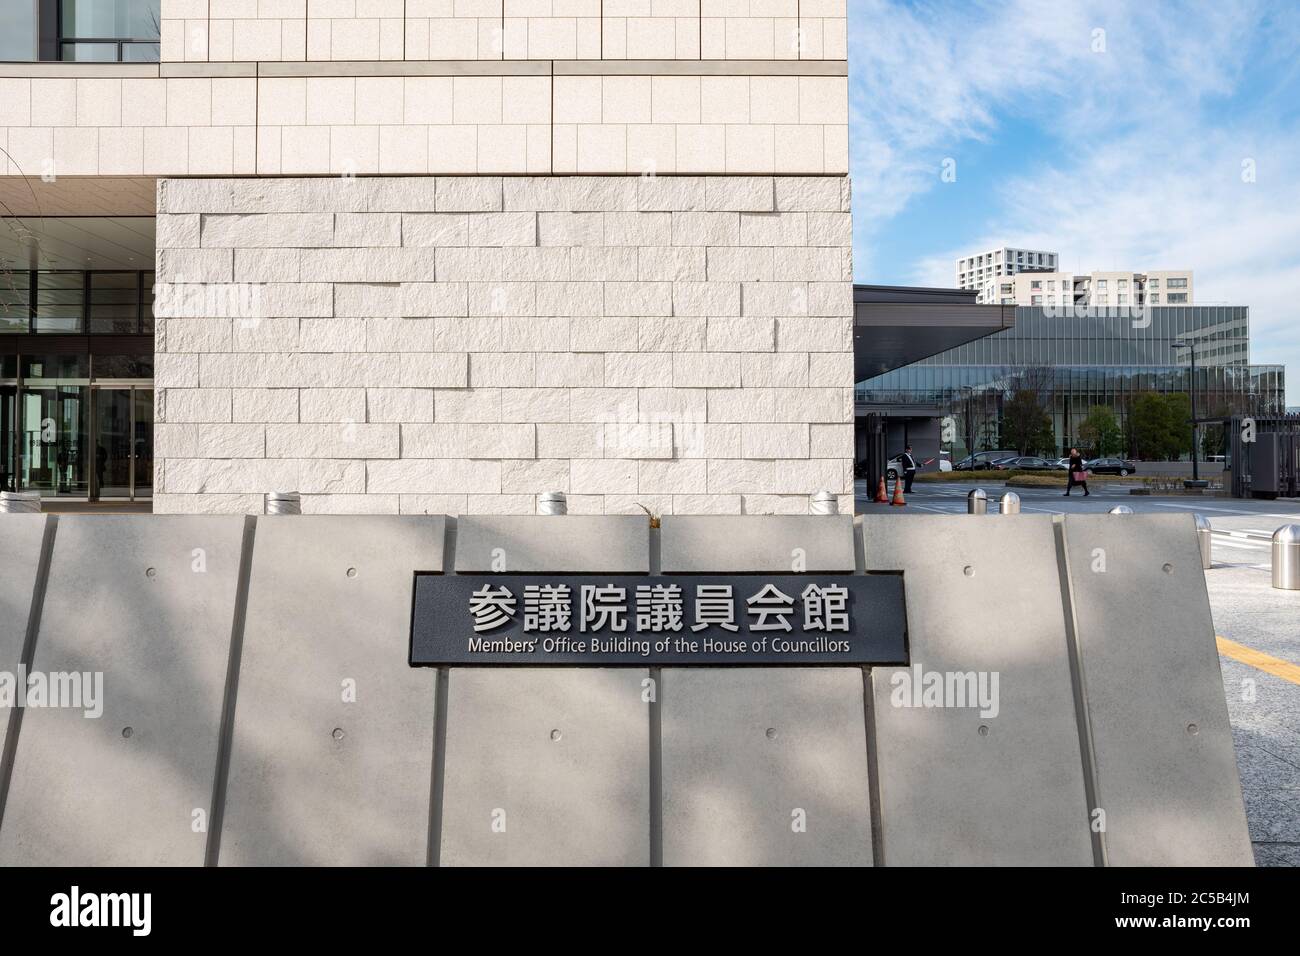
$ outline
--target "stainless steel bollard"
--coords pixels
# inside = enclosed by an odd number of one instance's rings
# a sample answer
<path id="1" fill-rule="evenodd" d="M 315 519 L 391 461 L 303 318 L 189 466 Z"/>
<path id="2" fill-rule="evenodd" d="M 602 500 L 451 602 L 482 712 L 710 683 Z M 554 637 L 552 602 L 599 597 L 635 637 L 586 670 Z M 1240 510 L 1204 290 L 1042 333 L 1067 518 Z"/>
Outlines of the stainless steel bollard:
<path id="1" fill-rule="evenodd" d="M 540 494 L 538 501 L 538 509 L 540 515 L 567 515 L 567 498 L 563 492 L 553 491 Z"/>
<path id="2" fill-rule="evenodd" d="M 967 496 L 967 502 L 968 514 L 982 515 L 987 514 L 987 493 L 982 489 L 977 488 L 969 492 Z"/>
<path id="3" fill-rule="evenodd" d="M 1300 590 L 1300 524 L 1287 524 L 1276 529 L 1272 536 L 1272 588 L 1288 590 Z"/>
<path id="4" fill-rule="evenodd" d="M 1130 514 L 1134 513 L 1132 508 L 1126 505 L 1120 505 L 1116 506 L 1109 510 L 1109 514 L 1117 515 Z"/>
<path id="5" fill-rule="evenodd" d="M 1017 514 L 1021 513 L 1021 500 L 1019 495 L 1015 492 L 1007 491 L 1000 497 L 1000 514 Z"/>
<path id="6" fill-rule="evenodd" d="M 1203 569 L 1212 569 L 1212 531 L 1210 523 L 1202 514 L 1193 514 Z"/>
<path id="7" fill-rule="evenodd" d="M 279 492 L 271 492 L 266 495 L 265 506 L 265 514 L 270 515 L 301 515 L 301 498 L 299 493 L 281 491 Z"/>
<path id="8" fill-rule="evenodd" d="M 812 515 L 838 515 L 838 498 L 827 490 L 822 490 L 811 496 L 810 511 Z"/>
<path id="9" fill-rule="evenodd" d="M 33 491 L 24 491 L 22 492 L 0 492 L 0 513 L 15 514 L 40 513 L 41 509 L 41 500 L 39 492 Z"/>

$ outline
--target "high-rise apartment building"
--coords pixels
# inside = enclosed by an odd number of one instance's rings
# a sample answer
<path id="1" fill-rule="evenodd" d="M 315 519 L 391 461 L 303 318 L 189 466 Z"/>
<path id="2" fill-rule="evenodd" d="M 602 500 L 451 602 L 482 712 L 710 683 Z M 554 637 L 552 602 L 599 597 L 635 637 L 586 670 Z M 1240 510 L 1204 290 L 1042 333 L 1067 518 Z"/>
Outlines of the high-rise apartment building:
<path id="1" fill-rule="evenodd" d="M 1058 264 L 1058 255 L 1054 252 L 1003 247 L 956 260 L 956 283 L 958 288 L 980 292 L 980 302 L 997 304 L 997 299 L 986 297 L 986 292 L 995 280 L 1014 276 L 1028 269 L 1055 269 Z"/>
<path id="2" fill-rule="evenodd" d="M 1009 279 L 998 279 L 984 288 L 982 299 L 992 303 L 1022 306 L 1091 308 L 1184 305 L 1194 304 L 1192 270 L 1163 270 L 1143 273 L 1107 271 L 1079 274 L 1064 272 L 1023 272 Z"/>

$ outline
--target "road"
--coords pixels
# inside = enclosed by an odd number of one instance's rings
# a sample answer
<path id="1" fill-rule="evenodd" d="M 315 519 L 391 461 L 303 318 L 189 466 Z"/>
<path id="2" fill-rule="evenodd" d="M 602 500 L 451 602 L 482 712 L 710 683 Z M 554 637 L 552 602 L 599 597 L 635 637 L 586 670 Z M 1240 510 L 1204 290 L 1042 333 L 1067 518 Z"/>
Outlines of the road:
<path id="1" fill-rule="evenodd" d="M 1205 516 L 1212 526 L 1212 566 L 1206 576 L 1238 766 L 1257 865 L 1300 866 L 1300 591 L 1284 591 L 1271 588 L 1271 533 L 1280 525 L 1300 522 L 1300 500 L 1257 501 L 1208 496 L 1138 496 L 1127 493 L 1132 484 L 1094 482 L 1092 495 L 1085 498 L 1076 490 L 1068 499 L 1052 489 L 1016 488 L 1023 513 L 1052 514 L 1103 513 L 1122 503 L 1139 513 L 1197 512 Z M 998 512 L 998 500 L 1006 488 L 1002 483 L 975 480 L 968 484 L 916 484 L 904 507 L 874 504 L 861 481 L 855 483 L 858 513 L 891 514 L 903 519 L 909 514 L 966 514 L 966 492 L 980 486 L 989 494 L 989 513 Z"/>

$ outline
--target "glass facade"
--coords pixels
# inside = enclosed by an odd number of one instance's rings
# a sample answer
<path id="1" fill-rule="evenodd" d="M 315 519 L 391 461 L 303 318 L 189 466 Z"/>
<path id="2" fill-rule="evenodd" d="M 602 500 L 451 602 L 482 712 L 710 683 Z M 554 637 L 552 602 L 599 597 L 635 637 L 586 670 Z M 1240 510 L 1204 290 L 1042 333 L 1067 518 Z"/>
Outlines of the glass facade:
<path id="1" fill-rule="evenodd" d="M 939 406 L 941 415 L 954 417 L 958 439 L 953 453 L 966 454 L 965 435 L 976 435 L 976 446 L 995 446 L 1003 399 L 1022 389 L 1034 389 L 1053 422 L 1058 447 L 1064 450 L 1077 441 L 1077 428 L 1095 404 L 1111 407 L 1123 427 L 1128 406 L 1140 393 L 1190 393 L 1191 381 L 1186 349 L 1174 350 L 1173 342 L 1187 342 L 1196 349 L 1196 411 L 1201 419 L 1235 414 L 1280 414 L 1284 405 L 1284 369 L 1280 366 L 1249 366 L 1249 316 L 1247 307 L 1150 307 L 1139 310 L 1090 310 L 1017 308 L 1016 326 L 856 384 L 856 399 L 860 406 Z"/>
<path id="2" fill-rule="evenodd" d="M 0 272 L 0 490 L 38 490 L 43 496 L 83 498 L 138 498 L 152 495 L 153 351 L 147 336 L 152 329 L 152 272 Z"/>
<path id="3" fill-rule="evenodd" d="M 59 0 L 59 59 L 67 61 L 90 62 L 155 62 L 159 61 L 160 25 L 160 0 Z"/>

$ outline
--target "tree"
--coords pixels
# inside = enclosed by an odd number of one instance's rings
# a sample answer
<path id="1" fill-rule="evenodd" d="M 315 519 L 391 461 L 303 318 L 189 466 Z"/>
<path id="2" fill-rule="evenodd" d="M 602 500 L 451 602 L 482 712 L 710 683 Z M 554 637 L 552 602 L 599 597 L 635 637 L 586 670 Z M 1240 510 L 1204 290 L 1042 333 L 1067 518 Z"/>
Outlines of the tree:
<path id="1" fill-rule="evenodd" d="M 1091 408 L 1087 416 L 1078 428 L 1079 439 L 1087 448 L 1082 449 L 1091 453 L 1088 457 L 1104 457 L 1116 454 L 1123 449 L 1123 434 L 1113 410 L 1107 406 L 1098 405 Z"/>
<path id="2" fill-rule="evenodd" d="M 1150 460 L 1165 460 L 1176 459 L 1192 449 L 1192 430 L 1190 422 L 1190 403 L 1186 394 L 1178 393 L 1164 395 L 1145 393 L 1135 399 L 1129 415 L 1132 451 L 1135 455 Z"/>
<path id="3" fill-rule="evenodd" d="M 1037 454 L 1044 449 L 1053 449 L 1055 438 L 1051 418 L 1045 413 L 1040 404 L 1037 392 L 1032 389 L 1020 389 L 1005 403 L 1003 411 L 1002 434 L 1005 443 L 1023 455 Z"/>

